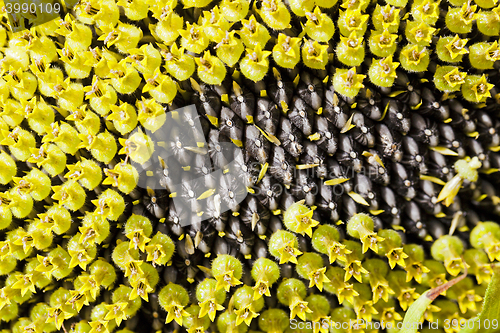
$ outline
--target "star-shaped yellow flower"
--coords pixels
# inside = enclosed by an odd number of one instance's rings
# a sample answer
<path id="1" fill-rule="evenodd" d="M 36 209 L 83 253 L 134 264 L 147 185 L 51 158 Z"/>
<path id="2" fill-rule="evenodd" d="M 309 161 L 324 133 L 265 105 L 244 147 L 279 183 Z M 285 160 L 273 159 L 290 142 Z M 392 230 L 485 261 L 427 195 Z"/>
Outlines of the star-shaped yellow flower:
<path id="1" fill-rule="evenodd" d="M 138 48 L 129 50 L 129 56 L 127 57 L 127 61 L 131 62 L 139 71 L 147 73 L 151 73 L 158 69 L 161 62 L 161 58 L 154 57 L 156 56 L 158 51 L 150 44 L 145 44 Z"/>
<path id="2" fill-rule="evenodd" d="M 3 76 L 4 79 L 8 84 L 17 88 L 23 89 L 27 89 L 29 84 L 25 81 L 24 76 L 25 76 L 21 68 L 14 68 L 13 66 L 9 66 L 9 71 L 5 74 Z"/>
<path id="3" fill-rule="evenodd" d="M 42 78 L 44 75 L 46 71 L 50 66 L 46 56 L 42 56 L 42 57 L 35 59 L 29 66 L 29 68 L 33 74 L 34 74 L 38 77 Z"/>
<path id="4" fill-rule="evenodd" d="M 390 77 L 395 78 L 397 77 L 396 73 L 396 69 L 399 65 L 399 63 L 397 62 L 393 62 L 393 59 L 392 54 L 391 56 L 384 58 L 379 61 L 379 63 L 384 70 L 381 73 L 383 77 Z"/>
<path id="5" fill-rule="evenodd" d="M 405 312 L 409 306 L 421 295 L 416 292 L 415 293 L 415 288 L 406 288 L 402 289 L 397 297 L 398 300 L 401 307 Z"/>
<path id="6" fill-rule="evenodd" d="M 271 295 L 269 287 L 269 282 L 262 280 L 258 280 L 253 288 L 254 290 L 254 294 L 253 299 L 256 300 L 257 300 L 263 296 L 261 295 L 264 295 L 270 297 L 271 297 Z"/>
<path id="7" fill-rule="evenodd" d="M 376 42 L 377 46 L 383 49 L 386 48 L 391 48 L 395 42 L 399 35 L 395 34 L 391 34 L 387 29 L 384 29 L 381 34 L 380 33 L 376 39 L 375 40 L 375 44 Z M 373 34 L 376 31 L 372 31 Z"/>
<path id="8" fill-rule="evenodd" d="M 325 274 L 326 270 L 326 266 L 321 268 L 313 271 L 308 274 L 308 275 L 310 281 L 309 286 L 310 289 L 316 285 L 320 292 L 321 291 L 323 290 L 323 283 L 327 283 L 331 281 L 330 280 Z"/>
<path id="9" fill-rule="evenodd" d="M 431 288 L 435 288 L 442 285 L 447 282 L 446 275 L 446 273 L 442 273 L 435 276 L 429 281 L 429 284 Z M 446 289 L 441 293 L 442 296 L 446 295 Z"/>
<path id="10" fill-rule="evenodd" d="M 21 108 L 15 111 L 16 113 L 21 115 L 28 119 L 32 119 L 38 117 L 36 116 L 41 116 L 40 111 L 38 107 L 37 106 L 37 99 L 38 98 L 34 97 L 29 100 L 21 100 Z M 42 103 L 44 102 L 42 98 L 39 99 Z M 36 111 L 39 111 L 37 115 Z"/>
<path id="11" fill-rule="evenodd" d="M 292 319 L 296 317 L 297 316 L 301 319 L 305 321 L 306 319 L 306 314 L 308 313 L 312 313 L 312 309 L 311 311 L 308 306 L 308 302 L 303 301 L 300 297 L 296 296 L 294 296 L 291 301 L 289 306 L 290 310 L 290 319 Z"/>
<path id="12" fill-rule="evenodd" d="M 106 87 L 109 83 L 105 80 L 101 80 L 98 76 L 93 76 L 92 83 L 91 85 L 87 86 L 86 85 L 83 89 L 85 93 L 85 99 L 89 99 L 95 97 L 101 97 L 105 94 L 109 94 L 108 89 L 107 91 Z"/>
<path id="13" fill-rule="evenodd" d="M 21 227 L 17 228 L 19 230 L 17 239 L 14 240 L 13 244 L 15 245 L 22 246 L 25 254 L 26 254 L 30 251 L 33 246 L 34 248 L 34 241 L 31 235 L 27 232 Z"/>
<path id="14" fill-rule="evenodd" d="M 362 83 L 363 79 L 367 76 L 366 75 L 358 74 L 357 75 L 356 70 L 355 66 L 344 73 L 340 75 L 341 78 L 349 88 L 354 89 L 360 89 L 364 87 Z"/>
<path id="15" fill-rule="evenodd" d="M 212 322 L 215 320 L 216 312 L 224 310 L 224 307 L 216 302 L 216 300 L 212 298 L 211 298 L 199 303 L 200 309 L 200 311 L 198 317 L 201 318 L 208 314 L 209 317 Z"/>
<path id="16" fill-rule="evenodd" d="M 377 281 L 379 282 L 372 286 L 373 298 L 373 304 L 377 303 L 380 299 L 382 299 L 386 302 L 388 302 L 389 294 L 395 294 L 395 293 L 389 286 L 387 282 L 388 281 Z"/>
<path id="17" fill-rule="evenodd" d="M 494 85 L 487 82 L 486 78 L 487 77 L 483 74 L 477 83 L 472 86 L 471 88 L 475 95 L 476 99 L 478 103 L 482 101 L 483 99 L 491 97 L 491 95 L 490 91 L 494 86 Z"/>
<path id="18" fill-rule="evenodd" d="M 181 45 L 188 50 L 195 53 L 200 53 L 204 51 L 207 47 L 209 43 L 209 40 L 206 35 L 203 28 L 195 23 L 191 24 L 188 22 L 186 22 L 186 29 L 180 30 L 179 32 L 182 38 L 181 41 Z"/>
<path id="19" fill-rule="evenodd" d="M 500 261 L 500 241 L 499 243 L 496 239 L 492 241 L 485 247 L 485 250 L 488 256 L 490 261 L 496 261 L 494 260 Z"/>
<path id="20" fill-rule="evenodd" d="M 64 321 L 65 320 L 73 317 L 73 314 L 70 313 L 63 310 L 61 305 L 58 307 L 53 307 L 48 309 L 48 316 L 46 322 L 47 323 L 55 322 L 54 323 L 57 329 L 61 329 L 61 327 Z"/>
<path id="21" fill-rule="evenodd" d="M 72 309 L 78 312 L 80 312 L 80 311 L 84 305 L 88 306 L 89 302 L 88 297 L 87 298 L 88 293 L 80 293 L 79 291 L 75 290 L 70 290 L 71 298 L 68 299 L 66 303 L 67 305 L 71 305 Z"/>
<path id="22" fill-rule="evenodd" d="M 404 252 L 402 247 L 398 247 L 390 250 L 386 255 L 388 259 L 389 264 L 392 270 L 396 265 L 396 264 L 402 267 L 403 268 L 407 267 L 406 266 L 404 259 L 408 258 L 408 255 Z"/>
<path id="23" fill-rule="evenodd" d="M 80 237 L 79 242 L 84 242 L 95 243 L 95 242 L 99 235 L 97 230 L 91 226 L 93 225 L 86 225 L 88 226 L 83 226 L 79 227 L 79 230 L 81 234 Z"/>
<path id="24" fill-rule="evenodd" d="M 344 268 L 345 272 L 346 271 L 344 279 L 345 282 L 349 281 L 351 277 L 353 277 L 362 284 L 362 278 L 361 273 L 368 274 L 370 273 L 362 266 L 362 265 L 360 260 L 353 260 L 348 263 Z"/>
<path id="25" fill-rule="evenodd" d="M 477 10 L 477 5 L 472 5 L 472 7 L 469 0 L 468 2 L 464 3 L 460 10 L 460 12 L 459 19 L 465 24 L 463 25 L 468 25 L 472 23 L 477 17 L 477 14 L 475 14 L 476 8 Z"/>
<path id="26" fill-rule="evenodd" d="M 278 250 L 280 254 L 280 264 L 285 264 L 283 263 L 291 262 L 297 264 L 297 256 L 301 255 L 303 253 L 300 251 L 294 246 L 295 240 L 292 240 Z"/>
<path id="27" fill-rule="evenodd" d="M 395 25 L 399 25 L 399 21 L 398 20 L 400 9 L 399 9 L 388 4 L 386 6 L 382 7 L 381 8 L 379 16 L 376 18 L 381 20 L 382 22 L 382 27 L 387 28 Z"/>
<path id="28" fill-rule="evenodd" d="M 119 213 L 120 209 L 123 209 L 120 203 L 114 198 L 110 195 L 111 196 L 105 196 L 91 201 L 96 207 L 94 213 L 101 216 L 102 220 L 104 220 L 107 218 L 113 220 Z M 100 145 L 103 142 L 99 142 Z M 94 140 L 99 141 L 101 140 Z M 109 192 L 112 193 L 114 192 Z"/>
<path id="29" fill-rule="evenodd" d="M 396 323 L 397 321 L 401 321 L 403 319 L 401 315 L 396 311 L 394 307 L 389 307 L 391 308 L 384 308 L 383 312 L 382 312 L 380 321 L 383 322 L 385 327 L 396 327 Z M 390 323 L 392 325 L 387 325 Z"/>
<path id="30" fill-rule="evenodd" d="M 52 271 L 56 269 L 52 264 L 50 258 L 39 255 L 37 255 L 37 259 L 40 264 L 34 269 L 37 271 L 45 274 L 46 277 L 49 278 L 51 277 Z"/>
<path id="31" fill-rule="evenodd" d="M 467 310 L 472 310 L 470 311 L 475 312 L 477 311 L 477 307 L 476 303 L 481 302 L 483 298 L 480 295 L 476 294 L 474 289 L 470 290 L 469 290 L 465 293 L 458 296 L 458 303 L 460 310 L 463 314 L 467 312 Z"/>
<path id="32" fill-rule="evenodd" d="M 267 69 L 268 63 L 266 60 L 271 54 L 271 52 L 269 51 L 263 51 L 261 46 L 257 45 L 253 50 L 248 48 L 246 49 L 247 55 L 246 57 L 248 57 L 254 65 L 258 65 L 262 67 L 266 67 Z"/>
<path id="33" fill-rule="evenodd" d="M 422 275 L 431 271 L 420 262 L 412 260 L 408 259 L 410 260 L 405 261 L 406 264 L 405 269 L 407 273 L 406 278 L 406 282 L 410 282 L 414 278 L 416 282 L 420 284 L 422 280 Z"/>
<path id="34" fill-rule="evenodd" d="M 249 327 L 253 319 L 259 316 L 259 313 L 256 313 L 253 308 L 252 304 L 243 307 L 235 311 L 236 315 L 237 315 L 236 320 L 236 327 L 244 322 Z"/>
<path id="35" fill-rule="evenodd" d="M 147 129 L 152 131 L 153 133 L 161 127 L 164 123 L 166 119 L 165 112 L 162 106 L 153 99 L 147 99 L 141 96 L 141 100 L 137 100 L 136 104 L 138 115 L 137 120 Z"/>
<path id="36" fill-rule="evenodd" d="M 414 45 L 414 46 L 408 48 L 401 51 L 401 55 L 405 57 L 410 65 L 418 65 L 423 58 L 423 56 L 426 52 L 426 48 L 423 48 L 422 51 L 419 51 L 419 47 L 418 45 Z"/>
<path id="37" fill-rule="evenodd" d="M 144 77 L 146 83 L 144 87 L 143 88 L 142 92 L 148 92 L 152 90 L 158 90 L 163 91 L 161 90 L 167 87 L 168 87 L 171 80 L 169 77 L 161 73 L 160 68 L 156 68 L 154 72 L 150 74 L 145 74 Z"/>
<path id="38" fill-rule="evenodd" d="M 113 320 L 114 319 L 119 327 L 122 321 L 122 320 L 126 320 L 127 318 L 125 311 L 127 307 L 128 303 L 124 302 L 118 302 L 120 303 L 116 303 L 105 305 L 105 307 L 108 311 L 104 319 L 107 321 Z"/>
<path id="39" fill-rule="evenodd" d="M 317 221 L 312 218 L 314 213 L 312 209 L 307 212 L 303 214 L 298 214 L 296 217 L 298 223 L 297 224 L 296 232 L 301 234 L 302 235 L 306 234 L 310 237 L 312 237 L 312 228 L 317 227 L 315 226 L 319 225 L 319 221 Z"/>
<path id="40" fill-rule="evenodd" d="M 102 32 L 102 34 L 98 39 L 99 41 L 103 41 L 105 45 L 109 48 L 110 47 L 119 41 L 122 36 L 122 33 L 120 29 L 115 29 L 114 25 L 111 24 L 107 26 L 105 25 L 99 27 Z"/>
<path id="41" fill-rule="evenodd" d="M 125 122 L 130 121 L 131 118 L 135 117 L 135 110 L 132 109 L 128 103 L 120 101 L 120 105 L 112 105 L 111 108 L 112 113 L 107 116 L 106 120 L 110 121 Z M 148 85 L 147 83 L 146 86 Z"/>
<path id="42" fill-rule="evenodd" d="M 278 39 L 273 50 L 274 52 L 276 48 L 276 50 L 285 54 L 289 57 L 294 58 L 301 55 L 297 54 L 296 53 L 294 48 L 300 43 L 300 38 L 292 38 L 286 35 L 286 34 L 281 33 L 278 35 Z"/>
<path id="43" fill-rule="evenodd" d="M 180 325 L 182 326 L 183 321 L 183 317 L 188 317 L 189 313 L 183 309 L 185 307 L 175 302 L 174 303 L 168 304 L 168 306 L 164 309 L 167 313 L 166 321 L 165 323 L 167 324 L 174 320 Z"/>
<path id="44" fill-rule="evenodd" d="M 438 7 L 439 8 L 440 1 L 437 1 L 425 0 L 416 6 L 416 10 L 422 15 L 422 20 L 426 22 L 426 18 L 437 18 L 439 15 Z"/>
<path id="45" fill-rule="evenodd" d="M 225 31 L 229 31 L 232 24 L 227 21 L 220 11 L 219 7 L 217 5 L 209 11 L 203 11 L 202 26 L 206 29 L 214 29 Z"/>
<path id="46" fill-rule="evenodd" d="M 108 325 L 108 321 L 104 320 L 98 320 L 96 321 L 90 321 L 89 324 L 91 327 L 91 331 L 90 329 L 89 333 L 109 333 Z"/>
<path id="47" fill-rule="evenodd" d="M 478 282 L 478 284 L 482 284 L 484 282 L 489 283 L 491 279 L 493 271 L 492 268 L 491 264 L 478 264 L 476 267 L 475 274 L 474 274 Z"/>
<path id="48" fill-rule="evenodd" d="M 347 249 L 345 245 L 335 241 L 329 245 L 328 250 L 329 259 L 330 263 L 334 263 L 337 259 L 341 261 L 345 262 L 347 261 L 346 256 L 348 254 L 352 253 L 352 251 L 348 249 Z"/>
<path id="49" fill-rule="evenodd" d="M 57 98 L 58 97 L 62 96 L 69 87 L 71 83 L 70 78 L 62 79 L 60 77 L 56 77 L 56 82 L 51 86 L 52 90 L 51 97 Z M 43 139 L 42 142 L 44 142 Z"/>
<path id="50" fill-rule="evenodd" d="M 108 62 L 109 68 L 109 73 L 108 77 L 111 78 L 118 79 L 121 83 L 125 83 L 129 81 L 130 81 L 133 76 L 132 75 L 136 73 L 136 70 L 129 64 L 124 59 L 119 62 L 115 63 L 111 62 Z"/>
<path id="51" fill-rule="evenodd" d="M 24 297 L 27 292 L 30 291 L 33 293 L 36 293 L 35 284 L 34 286 L 33 278 L 33 274 L 18 274 L 14 276 L 17 280 L 12 286 L 13 289 L 20 289 L 21 291 L 21 296 Z"/>
<path id="52" fill-rule="evenodd" d="M 468 74 L 464 72 L 460 72 L 456 66 L 453 70 L 444 75 L 444 78 L 448 84 L 452 87 L 462 84 L 466 81 L 464 80 L 467 75 Z"/>
<path id="53" fill-rule="evenodd" d="M 321 12 L 320 6 L 316 6 L 313 11 L 312 13 L 308 12 L 306 12 L 307 20 L 305 27 L 318 28 L 322 26 L 324 22 L 330 19 L 327 14 Z"/>
<path id="54" fill-rule="evenodd" d="M 166 254 L 164 250 L 162 245 L 158 244 L 154 244 L 156 245 L 149 245 L 144 247 L 145 251 L 143 251 L 147 253 L 147 261 L 151 262 L 154 267 L 156 267 L 156 265 L 161 265 L 161 262 L 163 258 L 164 258 Z"/>
<path id="55" fill-rule="evenodd" d="M 489 60 L 495 62 L 495 61 L 500 60 L 500 47 L 497 42 L 498 41 L 494 41 L 491 45 L 486 51 L 485 55 L 487 60 Z"/>
<path id="56" fill-rule="evenodd" d="M 233 49 L 232 48 L 238 45 L 238 40 L 235 36 L 236 31 L 221 30 L 219 29 L 216 36 L 215 37 L 215 42 L 218 44 L 214 47 L 218 49 L 222 47 L 227 47 L 228 52 L 229 51 Z"/>
<path id="57" fill-rule="evenodd" d="M 100 289 L 100 286 L 97 282 L 94 275 L 82 275 L 78 277 L 83 283 L 79 289 L 78 291 L 82 294 L 88 292 L 90 293 L 91 297 L 95 299 Z"/>
<path id="58" fill-rule="evenodd" d="M 366 301 L 361 298 L 356 298 L 354 302 L 354 308 L 358 318 L 364 320 L 365 323 L 372 322 L 372 315 L 380 313 L 373 307 L 373 302 L 371 301 Z"/>
<path id="59" fill-rule="evenodd" d="M 215 66 L 213 66 L 213 62 L 215 61 L 214 56 L 210 55 L 209 51 L 205 52 L 201 58 L 195 57 L 195 61 L 198 66 L 202 68 L 202 71 L 212 74 Z"/>
<path id="60" fill-rule="evenodd" d="M 356 34 L 357 33 L 353 31 L 349 36 L 350 37 L 346 37 L 340 36 L 341 42 L 342 43 L 346 45 L 353 51 L 355 51 L 363 47 L 363 42 L 364 38 L 362 36 L 358 38 Z"/>
<path id="61" fill-rule="evenodd" d="M 373 252 L 378 253 L 378 244 L 383 241 L 385 239 L 377 235 L 377 233 L 373 232 L 367 233 L 363 235 L 360 231 L 361 238 L 360 236 L 361 241 L 363 246 L 362 247 L 362 252 L 364 253 L 368 251 L 370 248 Z"/>
<path id="62" fill-rule="evenodd" d="M 454 36 L 454 37 L 449 43 L 445 45 L 445 47 L 448 51 L 451 58 L 454 59 L 458 57 L 460 55 L 469 53 L 468 52 L 468 51 L 465 47 L 468 41 L 468 39 L 461 39 L 458 34 Z"/>
<path id="63" fill-rule="evenodd" d="M 360 296 L 359 295 L 359 294 L 354 288 L 353 284 L 348 284 L 344 282 L 344 286 L 338 289 L 337 293 L 337 297 L 340 305 L 341 304 L 342 304 L 345 300 L 352 304 L 354 301 L 354 297 Z"/>
<path id="64" fill-rule="evenodd" d="M 139 249 L 143 252 L 145 252 L 145 249 L 146 245 L 151 239 L 145 236 L 143 230 L 135 230 L 126 234 L 126 238 L 130 239 L 129 248 Z"/>
<path id="65" fill-rule="evenodd" d="M 59 55 L 59 59 L 63 62 L 77 68 L 83 68 L 87 67 L 89 71 L 90 70 L 89 66 L 84 64 L 88 61 L 84 58 L 82 54 L 77 51 L 72 50 L 70 46 L 66 43 L 65 42 L 64 48 L 60 49 L 57 50 L 57 51 Z"/>
<path id="66" fill-rule="evenodd" d="M 453 276 L 457 276 L 465 267 L 464 266 L 464 261 L 460 258 L 447 258 L 444 263 L 445 267 L 449 273 Z"/>
<path id="67" fill-rule="evenodd" d="M 141 260 L 132 260 L 126 264 L 125 275 L 125 277 L 133 276 L 138 275 L 143 275 L 143 272 L 140 266 L 142 265 L 143 261 Z"/>
<path id="68" fill-rule="evenodd" d="M 133 289 L 130 295 L 129 299 L 132 300 L 140 296 L 143 299 L 147 302 L 149 301 L 148 294 L 154 291 L 154 289 L 149 285 L 148 281 L 144 278 L 139 278 L 135 279 L 132 279 L 131 285 L 133 286 Z"/>
<path id="69" fill-rule="evenodd" d="M 344 18 L 345 21 L 341 23 L 346 27 L 348 31 L 352 32 L 353 31 L 360 31 L 363 29 L 363 25 L 368 21 L 369 15 L 367 14 L 363 14 L 361 10 L 362 9 L 350 10 L 349 9 L 343 12 L 341 11 L 339 17 Z M 341 24 L 339 21 L 339 25 Z"/>
<path id="70" fill-rule="evenodd" d="M 304 47 L 307 51 L 302 53 L 305 54 L 305 60 L 308 61 L 314 61 L 320 63 L 322 63 L 327 55 L 328 57 L 328 53 L 327 51 L 329 46 L 326 44 L 321 44 L 316 41 L 314 41 L 310 40 L 305 43 Z"/>
<path id="71" fill-rule="evenodd" d="M 214 276 L 217 281 L 216 288 L 216 290 L 225 289 L 226 292 L 229 292 L 230 288 L 234 286 L 242 284 L 242 282 L 236 278 L 234 277 L 232 269 L 216 276 Z"/>
<path id="72" fill-rule="evenodd" d="M 84 195 L 85 193 L 83 189 L 76 180 L 68 180 L 61 186 L 53 186 L 52 189 L 54 193 L 51 198 L 58 201 L 59 205 L 65 205 L 68 209 L 73 210 L 77 210 L 83 206 L 85 199 Z"/>
<path id="73" fill-rule="evenodd" d="M 430 43 L 436 29 L 429 25 L 424 22 L 419 22 L 421 23 L 417 25 L 409 31 L 418 43 Z"/>
<path id="74" fill-rule="evenodd" d="M 429 304 L 425 312 L 424 311 L 424 315 L 421 319 L 420 322 L 422 322 L 425 320 L 429 322 L 433 322 L 435 318 L 434 315 L 434 313 L 442 311 L 441 310 L 441 308 L 432 304 Z"/>
<path id="75" fill-rule="evenodd" d="M 68 164 L 67 167 L 69 171 L 64 175 L 66 178 L 74 180 L 78 180 L 85 176 L 84 174 L 84 170 L 81 165 L 81 163 L 79 160 L 76 164 L 72 165 Z"/>
<path id="76" fill-rule="evenodd" d="M 77 264 L 78 265 L 84 270 L 86 269 L 87 265 L 91 262 L 93 258 L 89 255 L 85 249 L 80 249 L 82 250 L 67 250 L 71 257 L 71 260 L 69 266 L 74 268 Z"/>

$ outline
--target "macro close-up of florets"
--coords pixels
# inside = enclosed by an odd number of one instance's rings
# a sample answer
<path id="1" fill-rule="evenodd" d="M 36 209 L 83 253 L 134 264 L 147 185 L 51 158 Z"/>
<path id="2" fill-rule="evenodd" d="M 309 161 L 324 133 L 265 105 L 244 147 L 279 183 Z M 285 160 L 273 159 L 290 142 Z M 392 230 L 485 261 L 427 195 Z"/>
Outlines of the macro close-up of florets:
<path id="1" fill-rule="evenodd" d="M 199 333 L 208 332 L 231 333 L 491 333 L 500 332 L 500 42 L 500 3 L 495 0 L 90 0 L 17 3 L 7 0 L 0 3 L 0 328 L 0 333 Z"/>

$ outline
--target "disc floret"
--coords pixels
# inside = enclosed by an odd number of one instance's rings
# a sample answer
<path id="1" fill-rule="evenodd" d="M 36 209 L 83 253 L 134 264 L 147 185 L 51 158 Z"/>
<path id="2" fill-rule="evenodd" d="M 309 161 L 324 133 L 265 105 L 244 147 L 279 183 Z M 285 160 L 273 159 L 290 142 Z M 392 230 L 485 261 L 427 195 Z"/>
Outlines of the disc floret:
<path id="1" fill-rule="evenodd" d="M 433 244 L 431 248 L 431 253 L 434 259 L 441 261 L 443 261 L 445 266 L 447 270 L 451 275 L 456 276 L 460 273 L 461 270 L 465 268 L 464 263 L 460 256 L 462 255 L 464 250 L 462 241 L 456 236 L 445 235 L 436 240 Z"/>
<path id="2" fill-rule="evenodd" d="M 473 247 L 477 249 L 483 249 L 487 254 L 491 262 L 495 260 L 500 261 L 500 227 L 497 223 L 493 222 L 482 222 L 477 225 L 472 231 L 470 235 L 470 240 Z"/>
<path id="3" fill-rule="evenodd" d="M 423 263 L 425 258 L 425 254 L 422 246 L 414 244 L 407 244 L 403 246 L 403 251 L 409 256 L 405 259 L 406 281 L 408 282 L 415 278 L 416 283 L 421 283 L 423 274 L 430 271 Z"/>
<path id="4" fill-rule="evenodd" d="M 291 231 L 302 235 L 306 234 L 310 237 L 312 237 L 312 228 L 316 227 L 320 223 L 313 219 L 313 215 L 314 211 L 310 208 L 304 204 L 304 199 L 291 205 L 285 212 L 283 216 L 283 221 L 286 227 Z"/>
<path id="5" fill-rule="evenodd" d="M 199 283 L 196 289 L 196 297 L 198 301 L 199 307 L 199 312 L 197 315 L 198 318 L 202 318 L 208 315 L 208 317 L 212 322 L 215 320 L 216 312 L 224 310 L 223 304 L 226 298 L 226 291 L 223 289 L 217 289 L 218 281 L 214 279 L 206 279 Z"/>
<path id="6" fill-rule="evenodd" d="M 280 264 L 288 262 L 297 263 L 297 257 L 303 253 L 298 249 L 298 240 L 296 236 L 292 233 L 284 230 L 277 230 L 271 237 L 268 244 L 269 251 L 271 255 L 278 259 Z"/>
<path id="7" fill-rule="evenodd" d="M 242 284 L 240 280 L 242 276 L 242 265 L 240 261 L 232 256 L 228 255 L 218 255 L 216 259 L 212 263 L 212 273 L 215 278 L 217 282 L 216 290 L 224 289 L 227 293 L 231 287 Z"/>
<path id="8" fill-rule="evenodd" d="M 359 213 L 349 219 L 347 226 L 347 231 L 350 236 L 360 239 L 363 245 L 363 253 L 365 253 L 369 248 L 376 253 L 378 252 L 378 243 L 382 242 L 385 239 L 379 236 L 373 231 L 374 226 L 373 219 L 369 216 L 365 214 Z"/>
<path id="9" fill-rule="evenodd" d="M 309 280 L 309 288 L 316 286 L 321 292 L 323 289 L 323 283 L 331 282 L 325 274 L 326 270 L 321 255 L 311 252 L 306 252 L 299 258 L 296 267 L 297 272 L 301 278 Z"/>
<path id="10" fill-rule="evenodd" d="M 271 295 L 270 291 L 270 287 L 279 279 L 280 275 L 280 270 L 278 265 L 273 261 L 269 259 L 265 258 L 258 258 L 254 263 L 252 267 L 251 273 L 252 277 L 255 281 L 253 299 L 256 300 L 260 298 L 264 295 L 270 297 Z"/>
<path id="11" fill-rule="evenodd" d="M 297 315 L 301 320 L 306 320 L 306 313 L 312 313 L 308 306 L 308 303 L 304 300 L 307 294 L 305 286 L 303 282 L 297 279 L 291 278 L 282 282 L 279 286 L 277 291 L 277 295 L 279 302 L 286 306 L 290 307 L 290 319 L 294 319 Z"/>
<path id="12" fill-rule="evenodd" d="M 397 265 L 403 268 L 405 267 L 405 260 L 408 256 L 403 250 L 401 237 L 396 230 L 389 229 L 383 229 L 378 232 L 378 235 L 384 238 L 384 242 L 382 242 L 377 246 L 379 247 L 378 252 L 379 255 L 384 255 L 387 257 L 389 264 L 392 270 Z"/>
<path id="13" fill-rule="evenodd" d="M 337 260 L 346 262 L 346 254 L 350 254 L 350 250 L 346 249 L 345 245 L 340 242 L 340 235 L 338 229 L 331 225 L 325 224 L 321 225 L 314 231 L 312 239 L 312 245 L 314 249 L 318 252 L 325 254 L 329 256 L 329 260 L 331 264 Z"/>

